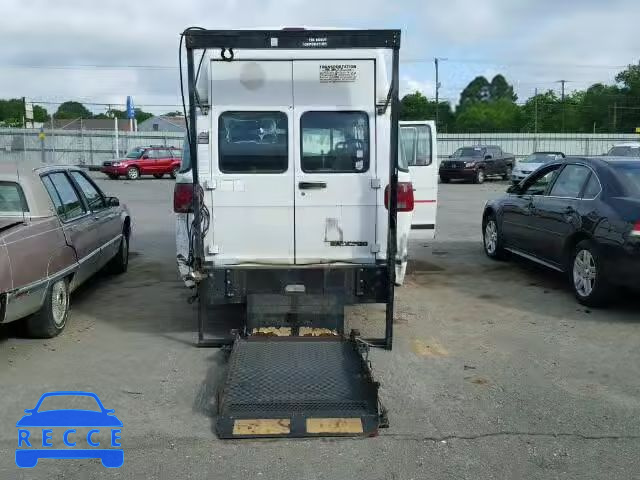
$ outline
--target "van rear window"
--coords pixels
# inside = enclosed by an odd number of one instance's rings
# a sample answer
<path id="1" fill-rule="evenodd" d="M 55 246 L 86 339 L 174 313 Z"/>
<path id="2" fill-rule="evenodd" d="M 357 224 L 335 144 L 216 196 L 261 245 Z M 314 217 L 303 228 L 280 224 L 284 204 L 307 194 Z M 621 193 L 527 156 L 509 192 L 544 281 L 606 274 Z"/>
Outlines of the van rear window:
<path id="1" fill-rule="evenodd" d="M 303 171 L 307 173 L 365 173 L 369 168 L 369 128 L 368 115 L 364 112 L 340 111 L 311 111 L 304 113 L 301 117 L 301 150 L 302 154 L 301 165 Z"/>
<path id="2" fill-rule="evenodd" d="M 239 112 L 225 112 L 220 115 L 218 123 L 218 134 L 219 168 L 222 173 L 281 173 L 286 171 L 288 167 L 288 122 L 287 115 L 282 112 Z"/>

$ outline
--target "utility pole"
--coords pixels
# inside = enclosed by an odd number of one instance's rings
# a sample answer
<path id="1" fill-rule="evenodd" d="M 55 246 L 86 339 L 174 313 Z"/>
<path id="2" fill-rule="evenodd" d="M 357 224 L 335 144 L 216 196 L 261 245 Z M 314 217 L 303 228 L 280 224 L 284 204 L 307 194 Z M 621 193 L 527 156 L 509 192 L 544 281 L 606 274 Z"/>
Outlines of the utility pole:
<path id="1" fill-rule="evenodd" d="M 535 88 L 534 95 L 534 132 L 537 136 L 538 130 L 538 90 L 539 89 Z"/>
<path id="2" fill-rule="evenodd" d="M 616 133 L 617 123 L 617 102 L 614 102 L 613 109 L 613 133 Z"/>
<path id="3" fill-rule="evenodd" d="M 439 90 L 441 86 L 439 79 L 439 61 L 445 61 L 448 59 L 444 58 L 434 57 L 435 71 L 435 101 L 436 105 L 435 106 L 435 119 L 436 131 L 440 130 L 439 129 Z"/>
<path id="4" fill-rule="evenodd" d="M 556 82 L 561 84 L 561 91 L 562 113 L 562 133 L 566 132 L 565 131 L 565 84 L 569 81 L 567 80 L 561 79 Z"/>

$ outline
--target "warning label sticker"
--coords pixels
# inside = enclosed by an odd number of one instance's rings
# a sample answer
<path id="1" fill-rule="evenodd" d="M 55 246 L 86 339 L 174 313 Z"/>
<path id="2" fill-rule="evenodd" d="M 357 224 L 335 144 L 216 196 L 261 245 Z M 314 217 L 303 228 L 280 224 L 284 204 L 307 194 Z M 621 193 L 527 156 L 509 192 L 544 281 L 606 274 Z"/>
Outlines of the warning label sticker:
<path id="1" fill-rule="evenodd" d="M 355 82 L 357 78 L 357 66 L 352 64 L 334 64 L 330 65 L 320 65 L 320 83 L 332 83 Z"/>

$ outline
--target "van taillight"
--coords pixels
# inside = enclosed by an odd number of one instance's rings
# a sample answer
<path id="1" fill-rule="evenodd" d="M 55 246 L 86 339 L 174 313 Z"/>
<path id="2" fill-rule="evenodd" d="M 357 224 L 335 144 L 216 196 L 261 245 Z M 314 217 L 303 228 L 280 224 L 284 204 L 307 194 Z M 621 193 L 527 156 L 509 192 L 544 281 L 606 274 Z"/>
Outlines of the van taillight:
<path id="1" fill-rule="evenodd" d="M 414 208 L 414 200 L 413 187 L 411 182 L 398 182 L 397 187 L 397 212 L 411 212 Z M 389 209 L 389 192 L 390 188 L 388 185 L 385 189 L 385 195 L 384 200 L 385 208 Z"/>
<path id="2" fill-rule="evenodd" d="M 631 232 L 631 236 L 638 237 L 640 237 L 640 220 L 638 220 L 634 225 Z"/>
<path id="3" fill-rule="evenodd" d="M 193 213 L 193 190 L 194 186 L 190 183 L 176 183 L 174 189 L 174 213 Z"/>

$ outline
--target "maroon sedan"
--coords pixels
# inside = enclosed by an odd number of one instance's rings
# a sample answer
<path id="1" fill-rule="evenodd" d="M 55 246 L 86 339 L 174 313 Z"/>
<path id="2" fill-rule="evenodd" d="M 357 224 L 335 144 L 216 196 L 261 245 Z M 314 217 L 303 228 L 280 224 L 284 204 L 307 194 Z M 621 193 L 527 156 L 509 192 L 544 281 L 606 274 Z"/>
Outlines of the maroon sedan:
<path id="1" fill-rule="evenodd" d="M 113 273 L 122 273 L 127 271 L 131 230 L 131 217 L 126 207 L 120 204 L 117 198 L 105 196 L 84 170 L 73 167 L 48 167 L 16 170 L 15 166 L 1 165 L 0 173 L 0 323 L 7 323 L 24 318 L 28 334 L 33 337 L 46 338 L 56 336 L 64 329 L 68 315 L 70 293 L 103 267 Z"/>
<path id="2" fill-rule="evenodd" d="M 143 175 L 152 175 L 156 178 L 161 178 L 165 175 L 175 178 L 180 167 L 181 159 L 181 150 L 175 147 L 157 146 L 152 146 L 148 147 L 136 147 L 127 154 L 125 158 L 103 162 L 101 172 L 105 173 L 110 179 L 117 179 L 121 176 L 125 176 L 132 181 L 138 179 Z"/>

